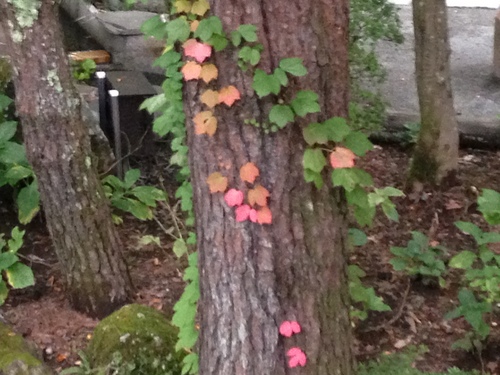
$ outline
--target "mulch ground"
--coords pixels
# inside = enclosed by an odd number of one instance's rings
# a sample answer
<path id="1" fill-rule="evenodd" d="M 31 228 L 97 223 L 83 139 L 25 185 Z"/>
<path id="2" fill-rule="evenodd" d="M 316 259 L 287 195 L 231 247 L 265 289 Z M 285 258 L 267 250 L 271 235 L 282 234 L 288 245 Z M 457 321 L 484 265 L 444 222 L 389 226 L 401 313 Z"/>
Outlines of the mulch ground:
<path id="1" fill-rule="evenodd" d="M 409 345 L 425 345 L 430 349 L 417 366 L 425 371 L 442 371 L 452 366 L 480 370 L 482 366 L 492 374 L 500 374 L 500 330 L 496 324 L 500 317 L 492 314 L 492 334 L 480 358 L 477 354 L 451 350 L 451 344 L 469 328 L 463 320 L 445 321 L 442 316 L 456 304 L 457 292 L 460 287 L 460 273 L 456 271 L 449 272 L 446 277 L 448 285 L 443 289 L 433 285 L 426 285 L 417 279 L 410 279 L 405 275 L 394 271 L 389 263 L 391 246 L 405 246 L 411 237 L 410 231 L 418 230 L 427 235 L 433 243 L 446 246 L 448 258 L 460 250 L 473 245 L 472 240 L 453 225 L 457 220 L 470 221 L 485 227 L 475 203 L 477 191 L 483 188 L 500 189 L 500 154 L 494 151 L 462 150 L 457 180 L 445 191 L 427 190 L 396 199 L 400 219 L 398 223 L 391 222 L 379 213 L 372 227 L 366 230 L 369 240 L 365 246 L 353 249 L 350 261 L 360 266 L 368 275 L 362 280 L 369 286 L 373 286 L 379 295 L 392 307 L 392 312 L 370 313 L 367 320 L 356 323 L 356 352 L 360 360 L 373 358 L 382 352 L 398 351 Z M 77 351 L 84 348 L 97 322 L 72 310 L 64 298 L 62 280 L 42 218 L 37 220 L 28 229 L 23 255 L 31 262 L 36 274 L 37 286 L 25 290 L 13 292 L 3 308 L 3 314 L 19 332 L 39 346 L 50 365 L 57 369 L 73 365 L 78 359 Z M 137 293 L 135 301 L 157 308 L 171 315 L 173 305 L 180 295 L 183 287 L 182 276 L 183 263 L 176 259 L 171 250 L 173 239 L 166 233 L 172 225 L 171 216 L 160 217 L 164 230 L 154 222 L 140 222 L 127 218 L 120 228 Z M 372 174 L 378 187 L 393 186 L 402 189 L 409 160 L 409 151 L 398 147 L 382 145 L 370 152 L 362 164 Z M 138 241 L 145 233 L 161 237 L 162 246 L 151 245 L 141 246 Z M 8 216 L 4 208 L 3 217 Z"/>

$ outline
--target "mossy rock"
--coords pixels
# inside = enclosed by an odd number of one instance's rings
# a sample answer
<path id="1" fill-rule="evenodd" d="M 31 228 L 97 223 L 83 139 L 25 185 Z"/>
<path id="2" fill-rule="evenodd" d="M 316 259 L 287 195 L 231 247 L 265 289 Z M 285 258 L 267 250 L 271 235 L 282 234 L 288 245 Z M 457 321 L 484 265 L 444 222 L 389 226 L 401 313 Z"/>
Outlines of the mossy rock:
<path id="1" fill-rule="evenodd" d="M 182 368 L 182 360 L 185 354 L 181 352 L 175 352 L 178 331 L 166 318 L 163 314 L 152 308 L 143 305 L 133 304 L 123 307 L 100 322 L 93 333 L 93 337 L 86 351 L 87 358 L 92 368 L 102 368 L 111 366 L 123 368 L 122 373 L 138 375 L 180 375 Z"/>
<path id="2" fill-rule="evenodd" d="M 53 373 L 49 368 L 45 366 L 43 362 L 37 358 L 34 348 L 23 339 L 23 337 L 13 332 L 8 325 L 5 324 L 0 321 L 0 374 L 5 375 L 52 375 Z"/>

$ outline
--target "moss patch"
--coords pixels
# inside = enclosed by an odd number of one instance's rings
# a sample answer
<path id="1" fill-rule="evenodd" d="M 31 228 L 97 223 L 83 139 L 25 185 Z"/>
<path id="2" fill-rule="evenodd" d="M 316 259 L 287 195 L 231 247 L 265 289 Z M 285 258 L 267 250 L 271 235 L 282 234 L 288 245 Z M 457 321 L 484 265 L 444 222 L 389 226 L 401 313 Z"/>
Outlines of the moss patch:
<path id="1" fill-rule="evenodd" d="M 163 314 L 152 308 L 141 305 L 128 305 L 101 321 L 94 331 L 93 337 L 86 352 L 89 361 L 92 367 L 106 367 L 115 361 L 118 353 L 122 365 L 132 369 L 131 374 L 157 375 L 176 375 L 181 374 L 183 353 L 175 351 L 175 344 L 177 340 L 177 330 L 166 318 Z"/>
<path id="2" fill-rule="evenodd" d="M 11 80 L 11 69 L 10 64 L 7 60 L 6 58 L 1 58 L 0 56 L 0 90 L 3 90 Z"/>

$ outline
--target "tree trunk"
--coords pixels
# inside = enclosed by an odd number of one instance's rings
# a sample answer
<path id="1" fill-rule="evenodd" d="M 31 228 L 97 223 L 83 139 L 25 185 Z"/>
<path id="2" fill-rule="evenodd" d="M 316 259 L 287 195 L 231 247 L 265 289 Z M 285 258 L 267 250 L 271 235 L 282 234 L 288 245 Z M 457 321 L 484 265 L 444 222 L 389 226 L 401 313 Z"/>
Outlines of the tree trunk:
<path id="1" fill-rule="evenodd" d="M 410 170 L 408 181 L 409 187 L 416 182 L 438 185 L 447 177 L 452 176 L 457 167 L 459 142 L 456 117 L 453 102 L 450 73 L 450 47 L 448 35 L 447 12 L 445 0 L 413 0 L 413 16 L 415 40 L 415 61 L 417 85 L 421 118 L 421 127 Z"/>
<path id="2" fill-rule="evenodd" d="M 122 251 L 122 245 L 112 221 L 109 207 L 92 161 L 88 133 L 81 119 L 80 99 L 74 88 L 62 41 L 62 36 L 57 16 L 57 8 L 53 0 L 34 1 L 33 9 L 23 9 L 23 5 L 16 1 L 0 2 L 0 21 L 7 35 L 14 72 L 13 79 L 16 91 L 16 107 L 22 126 L 27 155 L 37 177 L 41 198 L 48 226 L 61 267 L 67 281 L 67 293 L 74 307 L 92 316 L 103 317 L 129 300 L 132 288 Z"/>
<path id="3" fill-rule="evenodd" d="M 214 136 L 195 135 L 192 121 L 188 121 L 188 138 L 193 185 L 199 255 L 201 300 L 200 374 L 234 375 L 331 374 L 349 375 L 354 373 L 346 268 L 346 210 L 342 194 L 325 187 L 319 190 L 303 179 L 302 157 L 305 147 L 301 129 L 304 123 L 299 121 L 275 133 L 266 134 L 261 129 L 244 123 L 245 118 L 266 122 L 272 99 L 258 100 L 251 87 L 251 74 L 241 72 L 236 66 L 237 52 L 228 48 L 213 58 L 219 70 L 218 86 L 235 85 L 243 98 L 230 109 L 217 107 L 218 128 Z M 319 95 L 324 114 L 308 118 L 314 121 L 336 116 L 348 117 L 348 0 L 265 0 L 258 2 L 243 0 L 213 0 L 211 4 L 213 13 L 221 18 L 226 33 L 243 24 L 257 25 L 260 40 L 265 47 L 259 67 L 271 73 L 282 57 L 301 57 L 310 73 L 305 77 L 291 80 L 282 97 L 290 100 L 299 88 L 315 90 Z M 219 171 L 228 177 L 230 187 L 246 191 L 248 186 L 239 179 L 239 168 L 248 162 L 253 162 L 260 170 L 259 182 L 270 191 L 270 208 L 274 217 L 271 225 L 236 222 L 234 211 L 225 204 L 221 194 L 210 194 L 206 181 L 208 174 Z M 185 109 L 189 120 L 201 109 L 198 98 L 201 84 L 187 83 L 185 95 Z M 303 369 L 288 369 L 286 351 L 293 346 L 301 347 L 309 360 Z M 279 335 L 278 328 L 284 320 L 297 320 L 302 326 L 302 333 L 287 339 Z"/>

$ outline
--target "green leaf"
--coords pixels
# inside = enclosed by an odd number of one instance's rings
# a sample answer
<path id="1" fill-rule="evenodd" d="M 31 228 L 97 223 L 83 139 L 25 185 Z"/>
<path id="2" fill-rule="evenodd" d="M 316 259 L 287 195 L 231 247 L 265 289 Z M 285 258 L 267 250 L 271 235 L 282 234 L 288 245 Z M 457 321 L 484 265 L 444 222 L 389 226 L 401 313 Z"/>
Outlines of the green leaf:
<path id="1" fill-rule="evenodd" d="M 241 44 L 242 38 L 241 34 L 236 30 L 234 32 L 233 30 L 230 34 L 231 41 L 234 46 L 237 47 Z"/>
<path id="2" fill-rule="evenodd" d="M 322 188 L 324 184 L 324 182 L 321 174 L 317 172 L 313 171 L 309 169 L 304 169 L 304 178 L 306 182 L 313 182 L 315 186 L 318 190 Z"/>
<path id="3" fill-rule="evenodd" d="M 141 31 L 147 36 L 151 36 L 157 39 L 162 40 L 166 38 L 167 34 L 167 23 L 163 22 L 162 18 L 158 15 L 149 19 L 143 23 L 141 27 Z"/>
<path id="4" fill-rule="evenodd" d="M 472 223 L 468 222 L 459 221 L 454 223 L 456 227 L 465 233 L 473 236 L 476 241 L 476 242 L 480 242 L 481 239 L 483 235 L 483 231 L 476 225 Z"/>
<path id="5" fill-rule="evenodd" d="M 139 169 L 131 169 L 126 172 L 126 173 L 124 177 L 123 185 L 125 189 L 129 189 L 139 180 L 141 173 Z"/>
<path id="6" fill-rule="evenodd" d="M 353 246 L 363 246 L 368 243 L 368 239 L 366 235 L 362 230 L 355 228 L 349 228 L 348 233 L 350 241 Z"/>
<path id="7" fill-rule="evenodd" d="M 223 27 L 219 17 L 211 16 L 200 21 L 200 22 L 194 34 L 194 37 L 198 38 L 205 42 L 206 42 L 215 34 L 219 35 L 223 35 Z"/>
<path id="8" fill-rule="evenodd" d="M 182 238 L 178 238 L 180 239 L 175 240 L 173 247 L 173 251 L 175 255 L 179 258 L 183 256 L 185 254 L 187 254 L 188 250 L 186 243 Z"/>
<path id="9" fill-rule="evenodd" d="M 0 271 L 6 270 L 14 264 L 18 262 L 19 260 L 18 256 L 15 253 L 11 252 L 2 252 L 4 253 L 0 253 Z"/>
<path id="10" fill-rule="evenodd" d="M 365 156 L 366 152 L 372 149 L 373 145 L 366 135 L 360 132 L 352 132 L 347 135 L 344 141 L 345 146 L 355 153 L 356 155 L 361 156 Z"/>
<path id="11" fill-rule="evenodd" d="M 392 258 L 390 261 L 390 263 L 393 267 L 395 271 L 403 271 L 406 269 L 407 265 L 406 261 L 404 259 L 397 257 L 399 258 Z"/>
<path id="12" fill-rule="evenodd" d="M 395 222 L 399 222 L 399 216 L 395 206 L 391 201 L 387 200 L 385 200 L 381 205 L 382 210 L 386 216 L 386 217 Z"/>
<path id="13" fill-rule="evenodd" d="M 184 17 L 178 17 L 171 21 L 166 24 L 167 40 L 169 44 L 173 44 L 178 41 L 182 42 L 186 41 L 189 37 L 191 32 L 190 30 L 190 26 L 187 21 Z"/>
<path id="14" fill-rule="evenodd" d="M 339 168 L 333 170 L 331 177 L 333 185 L 337 187 L 342 187 L 348 192 L 353 190 L 358 184 L 358 179 L 356 174 L 351 170 L 354 168 Z"/>
<path id="15" fill-rule="evenodd" d="M 327 129 L 328 140 L 335 142 L 342 142 L 348 134 L 350 134 L 352 130 L 351 129 L 344 118 L 340 117 L 333 117 L 323 122 L 323 124 Z"/>
<path id="16" fill-rule="evenodd" d="M 30 222 L 33 218 L 39 211 L 40 207 L 40 198 L 37 184 L 35 180 L 28 186 L 21 189 L 17 197 L 16 201 L 18 208 L 18 219 L 21 224 L 26 224 Z"/>
<path id="17" fill-rule="evenodd" d="M 2 112 L 6 110 L 13 102 L 13 100 L 7 96 L 1 93 L 0 94 L 0 112 Z"/>
<path id="18" fill-rule="evenodd" d="M 8 122 L 4 122 L 0 123 L 0 145 L 12 139 L 16 133 L 17 129 L 17 122 L 13 121 L 6 121 Z M 1 114 L 1 109 L 0 112 Z"/>
<path id="19" fill-rule="evenodd" d="M 255 42 L 258 40 L 256 30 L 257 32 L 257 28 L 255 25 L 249 24 L 243 24 L 238 27 L 237 31 L 239 32 L 243 39 L 250 43 Z"/>
<path id="20" fill-rule="evenodd" d="M 315 113 L 320 112 L 320 107 L 318 101 L 318 96 L 315 92 L 307 90 L 302 90 L 296 93 L 295 98 L 291 101 L 291 106 L 294 111 L 298 116 L 303 117 L 310 113 Z"/>
<path id="21" fill-rule="evenodd" d="M 482 195 L 478 199 L 478 209 L 483 215 L 486 221 L 491 225 L 495 225 L 500 224 L 500 194 L 494 190 L 486 189 L 482 189 Z"/>
<path id="22" fill-rule="evenodd" d="M 9 267 L 6 271 L 7 281 L 14 289 L 19 289 L 34 285 L 35 281 L 33 273 L 31 268 L 19 262 L 18 262 Z"/>
<path id="23" fill-rule="evenodd" d="M 452 258 L 451 259 L 449 263 L 449 266 L 454 268 L 465 269 L 469 269 L 476 260 L 478 256 L 474 253 L 470 251 L 464 250 L 459 253 Z"/>
<path id="24" fill-rule="evenodd" d="M 286 74 L 282 69 L 278 68 L 276 68 L 273 74 L 278 80 L 282 86 L 287 86 L 288 84 L 288 78 Z M 259 55 L 260 57 L 260 54 Z"/>
<path id="25" fill-rule="evenodd" d="M 140 105 L 139 109 L 144 110 L 142 109 L 146 109 L 150 114 L 152 114 L 165 108 L 167 101 L 164 93 L 162 93 L 151 97 L 147 99 Z"/>
<path id="26" fill-rule="evenodd" d="M 162 201 L 166 200 L 166 193 L 162 190 L 159 189 L 152 186 L 138 186 L 133 188 L 129 193 L 136 197 L 140 201 L 150 207 L 156 207 L 156 201 Z"/>
<path id="27" fill-rule="evenodd" d="M 3 305 L 8 295 L 8 291 L 9 291 L 5 282 L 0 278 L 0 306 Z"/>
<path id="28" fill-rule="evenodd" d="M 227 38 L 223 35 L 215 34 L 213 34 L 207 42 L 209 45 L 213 46 L 214 50 L 218 52 L 221 51 L 227 47 L 228 42 Z"/>
<path id="29" fill-rule="evenodd" d="M 24 145 L 19 144 L 14 142 L 8 142 L 1 145 L 0 148 L 0 160 L 5 164 L 26 164 L 26 155 Z"/>
<path id="30" fill-rule="evenodd" d="M 4 176 L 4 177 L 8 183 L 12 186 L 16 184 L 21 180 L 25 178 L 32 177 L 33 173 L 32 169 L 21 165 L 14 165 L 7 170 Z"/>
<path id="31" fill-rule="evenodd" d="M 322 150 L 317 148 L 315 149 L 307 148 L 304 153 L 303 160 L 303 166 L 305 170 L 310 170 L 317 173 L 321 173 L 321 172 L 326 165 L 326 159 L 324 155 Z"/>
<path id="32" fill-rule="evenodd" d="M 282 105 L 278 104 L 273 106 L 269 114 L 269 121 L 276 124 L 279 128 L 283 128 L 287 124 L 294 121 L 295 116 L 291 108 L 287 105 Z"/>
<path id="33" fill-rule="evenodd" d="M 282 69 L 286 72 L 294 76 L 303 76 L 307 74 L 307 70 L 304 66 L 301 58 L 285 58 L 280 61 L 279 66 Z"/>
<path id="34" fill-rule="evenodd" d="M 8 244 L 9 252 L 16 253 L 20 249 L 23 244 L 23 239 L 25 232 L 24 230 L 19 230 L 19 226 L 18 228 L 17 226 L 12 229 L 11 234 L 11 238 L 8 242 Z"/>
<path id="35" fill-rule="evenodd" d="M 309 145 L 320 144 L 326 144 L 331 141 L 336 142 L 341 142 L 347 134 L 349 134 L 351 131 L 349 127 L 343 118 L 337 117 L 328 120 L 322 123 L 310 123 L 307 127 L 303 129 L 303 135 L 305 140 Z"/>
<path id="36" fill-rule="evenodd" d="M 170 66 L 174 65 L 180 62 L 182 55 L 174 50 L 170 50 L 164 53 L 154 61 L 153 66 L 157 66 L 166 69 Z M 170 83 L 171 81 L 170 80 L 166 80 L 166 82 Z"/>
<path id="37" fill-rule="evenodd" d="M 478 240 L 478 244 L 480 245 L 485 244 L 496 243 L 500 242 L 500 233 L 492 232 L 487 232 L 483 234 L 483 235 L 480 242 Z"/>
<path id="38" fill-rule="evenodd" d="M 281 85 L 278 79 L 273 75 L 267 75 L 264 71 L 260 69 L 256 69 L 254 76 L 252 87 L 255 91 L 257 95 L 261 98 L 268 95 L 272 93 L 276 95 L 281 91 Z"/>

